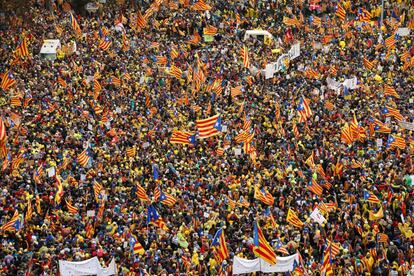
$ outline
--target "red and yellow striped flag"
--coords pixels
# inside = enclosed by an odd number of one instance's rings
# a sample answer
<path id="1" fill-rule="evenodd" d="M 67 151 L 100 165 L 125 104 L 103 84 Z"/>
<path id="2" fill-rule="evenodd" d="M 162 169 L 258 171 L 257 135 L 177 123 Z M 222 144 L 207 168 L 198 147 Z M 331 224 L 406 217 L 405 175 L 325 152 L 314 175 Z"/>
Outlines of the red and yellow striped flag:
<path id="1" fill-rule="evenodd" d="M 341 20 L 345 20 L 346 18 L 346 13 L 345 9 L 341 6 L 342 5 L 338 3 L 337 5 L 337 9 L 335 15 L 339 17 Z"/>
<path id="2" fill-rule="evenodd" d="M 211 6 L 207 5 L 209 4 L 206 4 L 204 0 L 201 0 L 197 1 L 193 6 L 192 4 L 192 9 L 198 11 L 206 11 L 211 9 Z"/>
<path id="3" fill-rule="evenodd" d="M 90 158 L 88 155 L 87 150 L 86 148 L 85 150 L 80 153 L 77 157 L 77 160 L 78 162 L 82 167 L 86 167 L 88 165 Z"/>
<path id="4" fill-rule="evenodd" d="M 400 97 L 399 95 L 393 87 L 387 84 L 384 84 L 384 95 L 387 96 L 392 96 L 399 99 Z"/>
<path id="5" fill-rule="evenodd" d="M 249 68 L 250 67 L 250 63 L 249 59 L 248 50 L 247 46 L 243 46 L 243 48 L 242 48 L 240 53 L 243 59 L 243 65 L 245 68 Z"/>
<path id="6" fill-rule="evenodd" d="M 57 81 L 58 85 L 59 84 L 64 88 L 68 87 L 67 86 L 67 84 L 65 80 L 60 76 L 58 76 Z"/>
<path id="7" fill-rule="evenodd" d="M 205 27 L 203 31 L 204 35 L 208 35 L 215 36 L 213 35 L 217 34 L 218 30 L 217 28 L 211 25 L 209 25 Z"/>
<path id="8" fill-rule="evenodd" d="M 78 208 L 77 208 L 74 206 L 69 202 L 65 200 L 67 208 L 69 213 L 73 214 L 77 214 L 78 212 Z"/>
<path id="9" fill-rule="evenodd" d="M 21 58 L 25 57 L 29 55 L 29 52 L 26 38 L 24 38 L 22 42 L 20 44 L 16 49 L 14 53 L 16 56 Z"/>
<path id="10" fill-rule="evenodd" d="M 374 62 L 369 61 L 369 59 L 365 57 L 363 59 L 363 63 L 365 67 L 369 70 L 373 70 L 372 69 L 374 66 Z"/>
<path id="11" fill-rule="evenodd" d="M 137 12 L 136 21 L 136 26 L 140 28 L 145 28 L 147 24 L 147 22 L 143 15 L 142 15 L 140 11 Z"/>
<path id="12" fill-rule="evenodd" d="M 287 26 L 300 26 L 300 24 L 299 20 L 295 17 L 293 18 L 289 18 L 285 16 L 284 18 L 283 16 L 283 23 Z"/>
<path id="13" fill-rule="evenodd" d="M 238 86 L 237 86 L 233 88 L 233 87 L 229 90 L 231 90 L 231 95 L 233 98 L 237 96 L 242 95 L 242 86 L 240 85 Z"/>
<path id="14" fill-rule="evenodd" d="M 182 71 L 182 70 L 173 64 L 172 64 L 169 70 L 169 74 L 172 76 L 176 77 L 177 79 L 181 79 Z"/>
<path id="15" fill-rule="evenodd" d="M 149 201 L 149 198 L 145 190 L 141 185 L 137 184 L 137 190 L 136 194 L 139 199 L 143 201 Z"/>
<path id="16" fill-rule="evenodd" d="M 295 212 L 291 209 L 288 210 L 287 218 L 286 221 L 296 227 L 301 228 L 304 226 L 304 223 L 300 220 Z"/>

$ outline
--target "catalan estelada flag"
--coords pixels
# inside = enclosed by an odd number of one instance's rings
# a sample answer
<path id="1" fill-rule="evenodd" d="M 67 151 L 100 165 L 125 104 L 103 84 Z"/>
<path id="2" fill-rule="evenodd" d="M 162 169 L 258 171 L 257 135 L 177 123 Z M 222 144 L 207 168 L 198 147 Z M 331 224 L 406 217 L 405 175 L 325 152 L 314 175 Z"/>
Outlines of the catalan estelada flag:
<path id="1" fill-rule="evenodd" d="M 218 262 L 222 262 L 227 259 L 229 258 L 229 254 L 226 243 L 223 229 L 222 228 L 218 230 L 213 238 L 211 246 L 212 246 L 214 254 L 215 257 Z"/>
<path id="2" fill-rule="evenodd" d="M 274 198 L 269 192 L 264 190 L 264 188 L 260 188 L 262 189 L 255 189 L 254 198 L 259 200 L 263 203 L 267 205 L 272 206 L 274 203 Z"/>
<path id="3" fill-rule="evenodd" d="M 112 42 L 110 38 L 109 37 L 105 37 L 105 38 L 100 40 L 98 47 L 99 48 L 105 51 L 109 49 L 112 45 Z"/>
<path id="4" fill-rule="evenodd" d="M 254 243 L 253 251 L 256 256 L 262 259 L 268 263 L 272 265 L 275 265 L 277 261 L 276 259 L 276 255 L 269 243 L 267 241 L 260 227 L 256 221 L 254 225 L 253 237 Z"/>
<path id="5" fill-rule="evenodd" d="M 383 89 L 385 97 L 386 96 L 391 96 L 399 99 L 400 97 L 399 95 L 393 87 L 387 84 L 384 84 L 384 89 Z"/>
<path id="6" fill-rule="evenodd" d="M 70 13 L 70 19 L 71 25 L 76 34 L 81 34 L 81 29 L 76 19 L 72 13 Z"/>
<path id="7" fill-rule="evenodd" d="M 29 52 L 26 38 L 25 37 L 16 49 L 14 53 L 17 57 L 25 57 L 29 55 Z"/>
<path id="8" fill-rule="evenodd" d="M 345 20 L 346 18 L 346 12 L 344 8 L 343 9 L 342 5 L 338 3 L 337 5 L 337 9 L 335 15 L 339 17 L 341 20 Z"/>
<path id="9" fill-rule="evenodd" d="M 296 227 L 301 228 L 304 226 L 304 223 L 300 220 L 295 212 L 291 209 L 288 210 L 287 218 L 286 221 Z"/>
<path id="10" fill-rule="evenodd" d="M 381 113 L 385 115 L 387 117 L 393 117 L 398 121 L 402 121 L 404 118 L 401 114 L 399 110 L 396 108 L 394 108 L 388 105 L 381 109 Z"/>
<path id="11" fill-rule="evenodd" d="M 13 217 L 6 223 L 0 227 L 0 230 L 5 231 L 20 230 L 22 226 L 22 222 L 20 218 L 19 214 L 17 210 L 15 210 Z"/>
<path id="12" fill-rule="evenodd" d="M 299 117 L 299 121 L 300 123 L 305 122 L 312 116 L 312 112 L 310 108 L 309 101 L 309 100 L 304 97 L 301 97 L 297 109 Z"/>
<path id="13" fill-rule="evenodd" d="M 391 134 L 391 129 L 386 125 L 379 120 L 375 118 L 374 118 L 372 119 L 371 120 L 371 124 L 373 128 L 372 130 L 376 132 L 389 134 L 390 132 Z"/>
<path id="14" fill-rule="evenodd" d="M 380 203 L 382 202 L 378 199 L 377 195 L 376 197 L 373 193 L 367 191 L 363 191 L 363 196 L 364 200 L 365 200 L 371 203 Z"/>
<path id="15" fill-rule="evenodd" d="M 389 238 L 388 237 L 387 235 L 382 233 L 378 233 L 377 238 L 378 242 L 383 243 L 387 243 Z"/>
<path id="16" fill-rule="evenodd" d="M 108 83 L 109 83 L 115 86 L 121 86 L 122 82 L 120 78 L 113 76 L 112 76 L 108 79 Z"/>
<path id="17" fill-rule="evenodd" d="M 212 7 L 207 4 L 206 4 L 204 0 L 201 0 L 197 1 L 194 5 L 193 4 L 191 8 L 197 11 L 204 11 L 212 9 L 210 8 Z"/>
<path id="18" fill-rule="evenodd" d="M 90 160 L 90 158 L 88 154 L 88 149 L 86 149 L 80 153 L 77 157 L 77 160 L 79 164 L 83 167 L 86 167 L 88 164 Z"/>
<path id="19" fill-rule="evenodd" d="M 141 185 L 137 184 L 137 190 L 136 194 L 139 199 L 145 201 L 150 201 L 148 196 L 145 190 Z"/>
<path id="20" fill-rule="evenodd" d="M 172 207 L 176 202 L 176 199 L 172 196 L 166 193 L 164 193 L 159 185 L 157 185 L 154 192 L 154 197 L 155 201 L 159 200 L 162 204 Z"/>
<path id="21" fill-rule="evenodd" d="M 348 124 L 349 123 L 345 123 L 345 126 L 342 128 L 341 133 L 341 141 L 347 144 L 352 144 L 353 140 L 352 130 Z"/>
<path id="22" fill-rule="evenodd" d="M 12 86 L 16 84 L 16 81 L 13 76 L 11 72 L 9 71 L 7 71 L 1 75 L 2 82 L 1 80 L 0 86 L 3 90 L 7 90 L 8 89 Z"/>
<path id="23" fill-rule="evenodd" d="M 143 15 L 142 15 L 140 11 L 138 11 L 136 18 L 136 26 L 140 28 L 145 28 L 147 24 L 147 22 Z"/>
<path id="24" fill-rule="evenodd" d="M 193 133 L 184 131 L 173 131 L 172 135 L 170 139 L 170 143 L 175 144 L 182 144 L 187 145 L 196 143 L 195 142 L 195 136 Z"/>
<path id="25" fill-rule="evenodd" d="M 139 241 L 135 238 L 134 237 L 133 246 L 133 252 L 134 254 L 143 255 L 145 252 L 145 250 Z"/>
<path id="26" fill-rule="evenodd" d="M 405 142 L 404 138 L 398 137 L 400 136 L 392 135 L 390 134 L 387 141 L 387 147 L 392 148 L 397 147 L 401 149 L 404 149 L 406 146 L 406 140 Z"/>
<path id="27" fill-rule="evenodd" d="M 147 223 L 151 223 L 164 230 L 168 230 L 168 228 L 166 224 L 163 219 L 162 219 L 153 205 L 149 205 L 148 208 L 147 219 Z"/>
<path id="28" fill-rule="evenodd" d="M 249 68 L 250 67 L 250 63 L 249 59 L 248 50 L 247 46 L 243 46 L 241 49 L 240 54 L 243 60 L 243 65 L 245 68 Z"/>
<path id="29" fill-rule="evenodd" d="M 312 179 L 311 183 L 307 186 L 307 189 L 311 191 L 317 195 L 320 196 L 322 196 L 323 190 L 323 188 L 317 183 L 315 179 Z"/>
<path id="30" fill-rule="evenodd" d="M 78 212 L 78 208 L 77 208 L 74 206 L 69 202 L 65 200 L 67 208 L 69 213 L 73 214 L 77 214 Z"/>
<path id="31" fill-rule="evenodd" d="M 199 133 L 199 139 L 203 139 L 215 136 L 221 134 L 222 127 L 221 124 L 221 119 L 220 114 L 217 114 L 213 116 L 205 119 L 199 120 L 196 121 L 196 125 Z"/>

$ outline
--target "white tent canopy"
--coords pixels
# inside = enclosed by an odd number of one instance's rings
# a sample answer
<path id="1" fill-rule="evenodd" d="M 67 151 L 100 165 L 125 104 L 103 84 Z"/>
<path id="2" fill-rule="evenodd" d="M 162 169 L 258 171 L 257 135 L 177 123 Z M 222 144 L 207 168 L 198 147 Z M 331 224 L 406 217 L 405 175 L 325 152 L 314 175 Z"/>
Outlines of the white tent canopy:
<path id="1" fill-rule="evenodd" d="M 272 39 L 273 39 L 273 35 L 267 31 L 263 30 L 247 30 L 244 37 L 244 40 L 247 40 L 249 37 L 254 36 L 266 36 Z"/>

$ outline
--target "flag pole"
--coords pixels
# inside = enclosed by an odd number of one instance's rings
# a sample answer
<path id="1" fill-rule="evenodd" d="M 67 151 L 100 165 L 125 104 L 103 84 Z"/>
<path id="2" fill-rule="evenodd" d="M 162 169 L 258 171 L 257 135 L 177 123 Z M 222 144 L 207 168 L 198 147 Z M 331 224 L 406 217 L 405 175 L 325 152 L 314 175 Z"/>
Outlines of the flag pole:
<path id="1" fill-rule="evenodd" d="M 380 25 L 380 29 L 382 32 L 381 28 L 383 25 L 384 11 L 384 0 L 382 0 L 381 9 L 381 16 Z"/>

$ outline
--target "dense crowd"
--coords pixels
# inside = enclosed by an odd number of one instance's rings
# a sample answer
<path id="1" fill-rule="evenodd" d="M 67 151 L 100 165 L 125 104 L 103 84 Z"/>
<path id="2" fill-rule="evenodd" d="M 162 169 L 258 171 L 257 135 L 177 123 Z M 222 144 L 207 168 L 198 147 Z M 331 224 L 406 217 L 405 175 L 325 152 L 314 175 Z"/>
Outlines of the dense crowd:
<path id="1" fill-rule="evenodd" d="M 114 257 L 120 275 L 231 275 L 233 256 L 254 259 L 253 223 L 257 221 L 279 257 L 299 253 L 302 261 L 294 273 L 314 275 L 325 272 L 324 258 L 329 245 L 339 246 L 339 252 L 330 255 L 330 267 L 335 275 L 414 275 L 414 207 L 412 186 L 414 142 L 412 124 L 414 117 L 414 52 L 413 35 L 398 34 L 398 28 L 414 28 L 414 1 L 385 1 L 384 20 L 381 25 L 381 1 L 342 1 L 217 0 L 195 1 L 186 0 L 126 1 L 99 3 L 99 10 L 81 16 L 72 11 L 69 3 L 58 1 L 52 4 L 35 1 L 23 15 L 7 12 L 7 28 L 0 33 L 0 71 L 3 75 L 0 102 L 1 183 L 0 210 L 1 239 L 0 268 L 2 275 L 58 275 L 58 260 L 80 261 L 97 256 L 104 266 Z M 300 56 L 288 62 L 270 79 L 262 71 L 299 41 Z M 196 121 L 219 114 L 221 122 L 218 135 L 200 140 Z M 212 240 L 218 228 L 223 230 L 229 253 L 227 260 L 219 260 L 212 249 Z M 59 39 L 62 45 L 54 61 L 42 58 L 39 52 L 45 39 Z M 243 39 L 247 30 L 267 30 L 274 39 L 259 37 Z M 154 207 L 165 224 L 149 223 L 148 206 Z M 286 219 L 289 210 L 294 211 L 304 226 L 294 225 Z M 316 207 L 327 221 L 319 224 L 309 216 Z M 354 77 L 359 81 L 355 87 L 336 85 Z M 14 51 L 27 42 L 29 55 Z M 311 114 L 301 115 L 302 103 Z M 180 144 L 174 141 L 178 134 L 185 138 Z M 10 87 L 5 86 L 4 78 L 12 81 Z M 338 3 L 346 15 L 338 14 Z M 164 201 L 160 191 L 171 201 Z"/>

